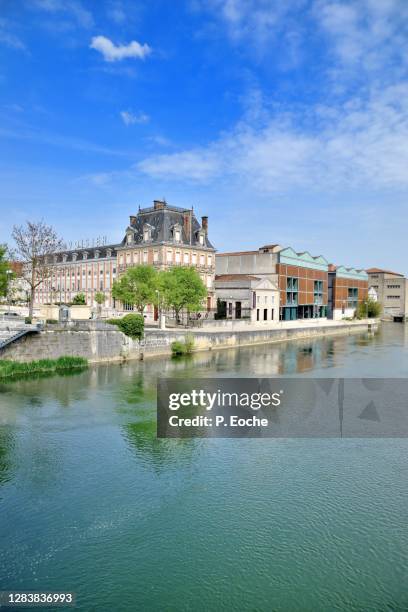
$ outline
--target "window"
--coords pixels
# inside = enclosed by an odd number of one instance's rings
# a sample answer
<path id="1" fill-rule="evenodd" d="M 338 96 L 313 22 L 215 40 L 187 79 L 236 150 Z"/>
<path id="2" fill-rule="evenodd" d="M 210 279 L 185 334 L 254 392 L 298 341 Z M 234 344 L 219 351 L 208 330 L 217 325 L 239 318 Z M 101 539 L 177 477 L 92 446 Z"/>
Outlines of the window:
<path id="1" fill-rule="evenodd" d="M 148 251 L 143 251 L 143 262 L 146 263 L 148 262 Z"/>
<path id="2" fill-rule="evenodd" d="M 190 253 L 186 252 L 184 254 L 184 262 L 185 264 L 189 264 L 189 254 Z"/>
<path id="3" fill-rule="evenodd" d="M 208 255 L 207 260 L 208 266 L 211 267 L 212 265 L 212 255 Z"/>
<path id="4" fill-rule="evenodd" d="M 173 252 L 171 251 L 167 251 L 167 263 L 172 263 L 173 259 Z"/>
<path id="5" fill-rule="evenodd" d="M 157 263 L 159 259 L 159 256 L 158 251 L 154 251 L 153 254 L 153 259 L 154 263 Z"/>
<path id="6" fill-rule="evenodd" d="M 176 252 L 175 258 L 175 262 L 177 263 L 181 263 L 181 254 L 180 252 Z"/>
<path id="7" fill-rule="evenodd" d="M 204 245 L 204 234 L 200 234 L 199 237 L 199 241 L 201 245 Z"/>
<path id="8" fill-rule="evenodd" d="M 394 285 L 387 285 L 387 289 L 399 289 L 402 287 L 399 285 L 392 284 Z"/>
<path id="9" fill-rule="evenodd" d="M 179 229 L 176 229 L 175 232 L 175 241 L 178 242 L 179 242 L 181 237 L 181 233 Z"/>
<path id="10" fill-rule="evenodd" d="M 267 295 L 265 295 L 264 298 L 264 304 L 266 305 L 268 300 Z"/>
<path id="11" fill-rule="evenodd" d="M 358 304 L 358 288 L 354 287 L 349 287 L 348 289 L 348 293 L 347 304 L 349 308 L 356 308 Z"/>
<path id="12" fill-rule="evenodd" d="M 134 309 L 134 305 L 126 302 L 124 302 L 123 305 L 123 309 L 126 311 L 133 311 Z"/>
<path id="13" fill-rule="evenodd" d="M 198 254 L 194 253 L 192 255 L 192 264 L 195 265 L 197 264 L 197 255 Z"/>
<path id="14" fill-rule="evenodd" d="M 323 303 L 323 281 L 321 280 L 315 280 L 314 283 L 314 304 L 318 304 L 319 305 Z"/>
<path id="15" fill-rule="evenodd" d="M 200 266 L 204 266 L 205 261 L 205 257 L 202 253 L 200 256 Z"/>
<path id="16" fill-rule="evenodd" d="M 131 244 L 132 243 L 132 239 L 133 237 L 131 233 L 128 233 L 127 236 L 127 244 Z"/>
<path id="17" fill-rule="evenodd" d="M 286 303 L 288 305 L 298 305 L 298 278 L 294 277 L 287 277 Z"/>

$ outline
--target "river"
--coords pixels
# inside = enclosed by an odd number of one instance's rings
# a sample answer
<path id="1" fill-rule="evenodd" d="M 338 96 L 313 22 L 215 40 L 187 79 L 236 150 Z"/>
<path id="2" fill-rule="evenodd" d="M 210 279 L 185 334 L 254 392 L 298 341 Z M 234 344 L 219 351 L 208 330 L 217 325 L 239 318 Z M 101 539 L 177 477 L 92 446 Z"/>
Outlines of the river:
<path id="1" fill-rule="evenodd" d="M 407 469 L 408 443 L 407 439 L 228 439 L 156 440 L 156 376 L 206 377 L 221 376 L 229 377 L 299 375 L 319 377 L 408 377 L 408 326 L 384 323 L 376 335 L 361 334 L 194 354 L 190 359 L 162 360 L 96 366 L 79 374 L 0 384 L 0 590 L 49 591 L 75 591 L 78 610 L 169 610 L 362 611 L 408 610 L 408 492 Z"/>

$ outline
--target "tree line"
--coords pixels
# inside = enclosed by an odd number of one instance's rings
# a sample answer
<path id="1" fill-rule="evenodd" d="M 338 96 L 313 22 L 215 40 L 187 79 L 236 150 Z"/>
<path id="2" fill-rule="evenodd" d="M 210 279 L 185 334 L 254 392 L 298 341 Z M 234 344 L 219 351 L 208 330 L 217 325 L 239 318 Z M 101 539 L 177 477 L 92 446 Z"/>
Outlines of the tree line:
<path id="1" fill-rule="evenodd" d="M 195 269 L 191 267 L 174 267 L 169 269 L 157 271 L 152 265 L 139 265 L 130 268 L 114 282 L 112 289 L 112 297 L 135 308 L 139 313 L 143 314 L 145 308 L 149 303 L 157 306 L 160 310 L 172 308 L 178 321 L 184 308 L 188 313 L 200 311 L 203 306 L 203 301 L 207 295 L 207 290 L 201 278 Z"/>

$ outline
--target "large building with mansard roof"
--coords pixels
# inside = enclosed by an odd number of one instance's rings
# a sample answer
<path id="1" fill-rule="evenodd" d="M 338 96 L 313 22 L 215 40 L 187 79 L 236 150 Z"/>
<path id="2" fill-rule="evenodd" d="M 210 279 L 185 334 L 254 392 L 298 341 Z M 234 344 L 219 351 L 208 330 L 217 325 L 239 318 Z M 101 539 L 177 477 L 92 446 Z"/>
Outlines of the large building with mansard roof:
<path id="1" fill-rule="evenodd" d="M 54 255 L 52 259 L 52 273 L 36 290 L 36 304 L 48 304 L 58 302 L 71 303 L 77 293 L 84 293 L 88 305 L 95 306 L 95 293 L 102 292 L 106 295 L 105 306 L 120 309 L 130 307 L 115 304 L 111 294 L 112 285 L 115 279 L 130 266 L 149 264 L 160 270 L 175 266 L 192 266 L 196 268 L 207 288 L 208 293 L 206 309 L 215 309 L 214 285 L 215 267 L 215 250 L 209 239 L 208 230 L 208 217 L 203 216 L 200 224 L 195 215 L 193 208 L 189 209 L 172 206 L 163 200 L 155 200 L 152 207 L 140 208 L 136 215 L 131 215 L 122 242 L 118 244 L 89 247 L 63 251 Z"/>

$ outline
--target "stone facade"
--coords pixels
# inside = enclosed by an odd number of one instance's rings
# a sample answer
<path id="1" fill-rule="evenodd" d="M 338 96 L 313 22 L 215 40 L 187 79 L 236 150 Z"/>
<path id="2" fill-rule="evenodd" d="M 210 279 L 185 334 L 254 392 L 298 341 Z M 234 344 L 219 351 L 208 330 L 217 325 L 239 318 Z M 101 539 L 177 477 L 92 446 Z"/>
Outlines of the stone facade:
<path id="1" fill-rule="evenodd" d="M 215 291 L 214 287 L 215 265 L 215 250 L 208 237 L 208 217 L 202 217 L 200 225 L 193 210 L 171 206 L 165 202 L 156 200 L 151 208 L 139 208 L 137 215 L 132 214 L 122 242 L 117 244 L 89 247 L 61 252 L 50 257 L 51 274 L 38 287 L 35 297 L 35 305 L 58 303 L 70 303 L 78 293 L 84 293 L 88 306 L 95 307 L 95 293 L 100 292 L 105 294 L 105 307 L 123 310 L 130 310 L 131 306 L 116 304 L 111 295 L 111 288 L 116 278 L 129 267 L 144 264 L 151 264 L 158 270 L 178 266 L 191 266 L 196 268 L 208 291 L 208 299 L 202 308 L 215 309 Z M 148 312 L 153 314 L 152 308 L 148 308 Z"/>
<path id="2" fill-rule="evenodd" d="M 369 286 L 373 288 L 376 292 L 378 301 L 382 307 L 383 315 L 386 317 L 401 316 L 407 319 L 408 315 L 408 282 L 404 275 L 399 273 L 377 268 L 372 268 L 367 270 L 369 282 Z"/>

